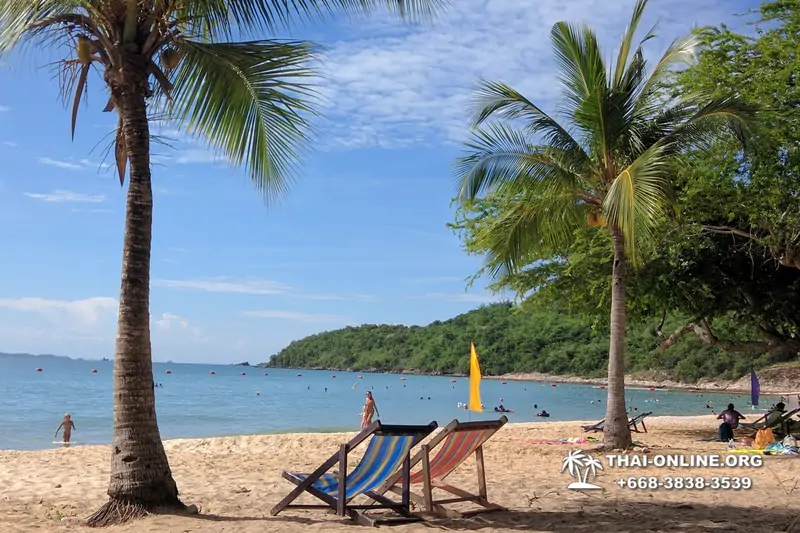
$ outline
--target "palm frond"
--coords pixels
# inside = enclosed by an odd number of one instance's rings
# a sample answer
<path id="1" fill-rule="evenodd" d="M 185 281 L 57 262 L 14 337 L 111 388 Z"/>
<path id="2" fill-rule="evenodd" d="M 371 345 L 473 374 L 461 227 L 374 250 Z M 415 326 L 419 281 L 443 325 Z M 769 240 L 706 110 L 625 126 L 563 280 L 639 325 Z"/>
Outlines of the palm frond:
<path id="1" fill-rule="evenodd" d="M 458 197 L 462 202 L 476 199 L 482 194 L 491 192 L 503 185 L 507 190 L 534 188 L 539 191 L 574 187 L 577 174 L 576 169 L 582 168 L 584 154 L 580 152 L 568 151 L 556 147 L 544 146 L 534 146 L 528 142 L 524 134 L 505 124 L 493 123 L 482 129 L 475 130 L 466 146 L 469 153 L 457 161 L 456 170 Z"/>
<path id="2" fill-rule="evenodd" d="M 612 118 L 608 115 L 617 111 L 608 105 L 609 90 L 607 80 L 607 71 L 595 32 L 587 26 L 579 27 L 566 22 L 559 22 L 554 25 L 551 31 L 551 42 L 560 74 L 559 78 L 562 84 L 564 100 L 562 104 L 576 126 L 592 144 L 588 151 L 594 155 L 607 153 L 612 140 L 608 129 Z"/>
<path id="3" fill-rule="evenodd" d="M 638 116 L 646 116 L 659 107 L 663 107 L 664 103 L 663 93 L 666 88 L 671 86 L 673 80 L 671 79 L 677 67 L 690 67 L 696 63 L 698 50 L 703 40 L 704 30 L 695 30 L 687 35 L 676 39 L 669 46 L 653 69 L 642 87 L 641 94 L 637 104 Z"/>
<path id="4" fill-rule="evenodd" d="M 670 142 L 675 144 L 677 148 L 682 149 L 691 147 L 706 148 L 721 137 L 725 135 L 730 135 L 742 146 L 747 147 L 750 130 L 754 125 L 759 113 L 758 107 L 732 95 L 723 98 L 711 99 L 702 94 L 694 94 L 685 96 L 684 103 L 685 109 L 694 111 L 685 120 L 675 126 L 665 137 Z"/>
<path id="5" fill-rule="evenodd" d="M 171 77 L 175 88 L 167 108 L 170 117 L 193 134 L 203 136 L 212 146 L 225 154 L 233 164 L 246 166 L 257 188 L 267 199 L 283 192 L 309 132 L 308 116 L 314 113 L 315 92 L 307 80 L 313 73 L 310 66 L 315 57 L 312 46 L 303 42 L 260 41 L 237 43 L 203 43 L 191 41 L 180 41 L 180 48 L 183 58 Z"/>
<path id="6" fill-rule="evenodd" d="M 637 0 L 629 24 L 624 33 L 621 41 L 616 64 L 613 82 L 614 86 L 618 88 L 622 85 L 625 77 L 628 66 L 628 61 L 634 38 L 647 4 L 649 0 Z M 655 37 L 653 27 L 639 43 L 638 48 L 640 51 L 643 44 L 649 40 Z"/>
<path id="7" fill-rule="evenodd" d="M 370 13 L 379 9 L 385 9 L 407 20 L 416 21 L 426 21 L 432 19 L 449 4 L 449 0 L 187 0 L 178 5 L 175 15 L 176 20 L 187 28 L 188 33 L 212 39 L 220 37 L 230 38 L 236 35 L 254 35 L 266 32 L 272 33 L 290 27 L 294 24 L 306 22 L 339 14 L 350 15 Z"/>
<path id="8" fill-rule="evenodd" d="M 74 13 L 82 9 L 86 2 L 82 0 L 3 0 L 0 4 L 0 53 L 6 52 L 16 46 L 26 35 L 30 31 L 33 24 L 40 21 L 60 16 Z"/>
<path id="9" fill-rule="evenodd" d="M 494 198 L 499 200 L 502 207 L 498 216 L 479 228 L 475 237 L 476 248 L 486 250 L 484 260 L 485 270 L 494 280 L 517 272 L 527 265 L 526 258 L 535 250 L 545 249 L 556 251 L 564 251 L 573 240 L 573 232 L 583 221 L 583 208 L 579 199 L 573 193 L 561 192 L 537 196 L 529 193 L 518 195 L 505 191 L 500 188 Z"/>
<path id="10" fill-rule="evenodd" d="M 653 229 L 657 227 L 666 213 L 665 208 L 670 195 L 670 185 L 669 174 L 672 146 L 667 142 L 659 142 L 649 148 L 633 161 L 630 165 L 617 175 L 608 191 L 603 204 L 603 211 L 610 226 L 618 228 L 625 236 L 627 249 L 635 256 L 638 243 L 649 241 Z"/>
<path id="11" fill-rule="evenodd" d="M 585 100 L 589 98 L 601 87 L 606 87 L 606 72 L 596 35 L 589 27 L 579 27 L 567 22 L 557 22 L 551 30 L 551 42 L 559 69 L 561 82 L 567 90 L 566 96 L 576 104 L 580 104 Z"/>
<path id="12" fill-rule="evenodd" d="M 525 131 L 532 136 L 541 135 L 542 143 L 559 149 L 572 152 L 588 161 L 589 157 L 581 146 L 565 128 L 516 90 L 504 83 L 481 80 L 473 101 L 473 126 L 478 126 L 490 117 L 496 115 L 509 120 L 521 119 L 525 121 Z"/>

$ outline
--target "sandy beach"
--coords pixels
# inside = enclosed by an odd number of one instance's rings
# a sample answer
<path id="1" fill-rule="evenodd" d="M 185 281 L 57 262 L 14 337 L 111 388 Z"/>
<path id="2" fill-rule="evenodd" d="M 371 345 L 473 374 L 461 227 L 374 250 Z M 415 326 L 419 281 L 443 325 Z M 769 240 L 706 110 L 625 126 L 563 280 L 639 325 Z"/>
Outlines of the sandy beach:
<path id="1" fill-rule="evenodd" d="M 550 532 L 735 532 L 799 532 L 797 499 L 800 494 L 800 457 L 765 457 L 762 468 L 706 469 L 631 468 L 619 471 L 606 467 L 594 482 L 604 489 L 584 494 L 566 489 L 572 477 L 560 472 L 563 456 L 572 446 L 531 442 L 582 436 L 580 422 L 508 424 L 485 447 L 489 499 L 511 509 L 507 512 L 487 514 L 460 520 L 437 519 L 391 528 L 401 532 L 445 530 L 496 532 L 513 531 Z M 267 511 L 293 487 L 279 476 L 282 470 L 310 471 L 336 450 L 349 434 L 285 434 L 166 441 L 165 445 L 183 501 L 201 506 L 200 516 L 155 515 L 110 530 L 116 532 L 226 532 L 353 531 L 361 527 L 322 511 L 288 511 L 271 518 Z M 68 516 L 86 516 L 103 503 L 109 475 L 109 448 L 105 446 L 76 447 L 35 452 L 0 451 L 0 532 L 96 531 L 82 526 L 65 526 L 61 519 Z M 714 436 L 717 422 L 710 416 L 692 417 L 661 417 L 648 419 L 648 433 L 635 434 L 635 439 L 648 448 L 648 455 L 726 453 L 726 444 L 700 440 Z M 752 490 L 641 490 L 618 487 L 613 481 L 632 476 L 690 476 L 749 476 L 754 484 Z M 472 491 L 476 488 L 474 461 L 470 459 L 449 479 L 451 483 Z M 597 444 L 579 446 L 590 452 Z"/>

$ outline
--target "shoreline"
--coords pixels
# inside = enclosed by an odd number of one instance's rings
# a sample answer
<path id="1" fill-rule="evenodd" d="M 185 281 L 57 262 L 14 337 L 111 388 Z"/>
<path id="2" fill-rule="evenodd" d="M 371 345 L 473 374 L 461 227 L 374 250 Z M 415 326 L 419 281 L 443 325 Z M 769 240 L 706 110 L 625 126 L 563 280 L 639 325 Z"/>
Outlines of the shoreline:
<path id="1" fill-rule="evenodd" d="M 347 436 L 356 434 L 361 430 L 357 428 L 323 429 L 308 428 L 296 430 L 279 430 L 257 433 L 246 433 L 193 437 L 162 438 L 162 442 L 166 445 L 197 444 L 203 441 L 232 440 L 291 436 L 304 437 Z M 597 421 L 582 419 L 580 420 L 560 420 L 556 421 L 514 422 L 509 421 L 505 426 L 510 429 L 547 429 L 548 427 L 574 425 L 579 431 L 582 425 L 592 424 Z M 52 445 L 46 448 L 36 449 L 0 449 L 0 455 L 11 453 L 34 454 L 63 449 L 70 449 L 105 448 L 110 447 L 112 443 L 85 443 L 77 440 L 69 446 Z M 711 420 L 711 415 L 652 415 L 647 418 L 648 424 L 652 421 L 674 423 L 683 421 L 688 424 L 697 424 Z M 439 429 L 443 428 L 450 420 L 439 423 Z M 600 435 L 603 433 L 588 433 L 585 435 Z"/>
<path id="2" fill-rule="evenodd" d="M 694 383 L 687 383 L 674 380 L 663 371 L 649 371 L 629 374 L 625 376 L 625 388 L 643 388 L 664 389 L 687 392 L 698 391 L 743 394 L 750 394 L 750 376 L 746 375 L 736 380 L 717 380 L 709 378 L 703 378 Z M 800 395 L 798 388 L 800 381 L 800 365 L 780 364 L 774 366 L 762 368 L 757 373 L 759 377 L 761 395 L 790 396 Z M 481 375 L 482 379 L 529 382 L 586 385 L 607 387 L 607 378 L 601 377 L 589 378 L 570 375 L 561 375 L 533 372 L 526 373 L 511 373 L 499 375 Z M 259 368 L 272 368 L 284 370 L 341 372 L 423 376 L 467 378 L 467 374 L 448 374 L 415 370 L 406 370 L 397 372 L 372 369 L 359 370 L 335 368 L 297 368 L 265 366 L 261 363 L 253 366 Z"/>
<path id="3" fill-rule="evenodd" d="M 298 428 L 300 429 L 274 430 L 258 433 L 242 433 L 188 437 L 178 437 L 162 438 L 162 443 L 187 443 L 223 439 L 233 439 L 237 440 L 270 437 L 290 437 L 295 436 L 299 438 L 310 436 L 318 437 L 355 435 L 359 430 L 358 428 Z M 716 415 L 706 414 L 676 415 L 662 414 L 647 416 L 647 424 L 675 423 L 685 423 L 691 425 L 708 423 L 709 428 L 716 428 Z M 598 420 L 580 419 L 573 420 L 509 421 L 505 426 L 509 428 L 526 429 L 545 429 L 549 427 L 575 426 L 577 432 L 584 425 L 594 424 Z M 79 449 L 103 447 L 110 447 L 112 443 L 85 443 L 76 439 L 69 447 L 55 444 L 42 448 L 28 449 L 16 449 L 10 448 L 0 449 L 0 455 L 10 453 L 18 453 L 33 454 L 62 449 Z M 451 420 L 439 421 L 439 428 L 444 427 Z M 584 435 L 601 435 L 601 433 L 587 433 L 579 432 Z M 766 408 L 753 413 L 766 412 Z"/>

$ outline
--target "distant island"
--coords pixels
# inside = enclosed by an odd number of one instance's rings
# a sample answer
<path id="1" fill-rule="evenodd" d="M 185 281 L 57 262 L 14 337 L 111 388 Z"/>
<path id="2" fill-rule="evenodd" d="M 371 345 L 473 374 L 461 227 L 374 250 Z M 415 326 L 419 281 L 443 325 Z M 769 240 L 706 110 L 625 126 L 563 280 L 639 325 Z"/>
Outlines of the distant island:
<path id="1" fill-rule="evenodd" d="M 485 376 L 535 373 L 586 378 L 603 378 L 606 373 L 608 334 L 606 328 L 595 326 L 591 319 L 548 310 L 521 310 L 507 303 L 483 306 L 446 321 L 436 321 L 426 326 L 380 325 L 363 325 L 316 334 L 293 342 L 259 367 L 264 367 L 463 375 L 467 373 L 470 342 L 474 341 L 478 349 L 482 371 Z M 661 348 L 664 338 L 658 334 L 656 323 L 630 323 L 628 332 L 627 367 L 630 373 L 657 373 L 662 379 L 693 383 L 704 378 L 736 380 L 748 373 L 752 364 L 758 368 L 779 362 L 766 356 L 759 358 L 747 353 L 725 351 L 720 347 L 704 343 L 693 335 L 685 335 L 672 342 L 668 348 Z M 672 331 L 687 318 L 677 316 L 667 318 L 663 331 Z"/>
<path id="2" fill-rule="evenodd" d="M 16 358 L 29 358 L 31 357 L 36 358 L 47 359 L 49 358 L 60 359 L 81 360 L 62 355 L 44 354 L 16 353 L 8 353 L 0 352 L 0 358 L 8 357 L 9 358 L 13 357 Z"/>

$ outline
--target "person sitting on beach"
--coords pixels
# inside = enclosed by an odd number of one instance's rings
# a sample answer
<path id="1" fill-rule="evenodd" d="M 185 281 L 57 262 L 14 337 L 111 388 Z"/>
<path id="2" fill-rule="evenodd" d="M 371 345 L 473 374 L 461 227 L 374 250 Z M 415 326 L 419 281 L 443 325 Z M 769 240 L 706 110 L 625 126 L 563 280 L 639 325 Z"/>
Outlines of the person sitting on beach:
<path id="1" fill-rule="evenodd" d="M 71 418 L 71 413 L 66 413 L 63 419 L 57 428 L 56 432 L 54 434 L 54 439 L 56 438 L 60 430 L 63 428 L 63 443 L 69 443 L 71 436 L 71 431 L 76 428 L 74 423 Z"/>
<path id="2" fill-rule="evenodd" d="M 785 404 L 782 402 L 777 402 L 768 412 L 765 419 L 764 423 L 764 427 L 770 427 L 778 423 L 783 416 L 785 412 Z"/>
<path id="3" fill-rule="evenodd" d="M 718 440 L 721 442 L 726 442 L 734 438 L 733 430 L 737 429 L 739 426 L 739 421 L 745 419 L 745 417 L 735 409 L 733 404 L 729 403 L 726 410 L 725 410 L 716 418 L 722 421 L 718 429 Z"/>
<path id="4" fill-rule="evenodd" d="M 365 428 L 371 424 L 373 416 L 377 414 L 378 418 L 380 418 L 380 415 L 373 397 L 371 392 L 367 390 L 366 394 L 366 398 L 362 413 L 362 422 L 361 427 Z"/>

